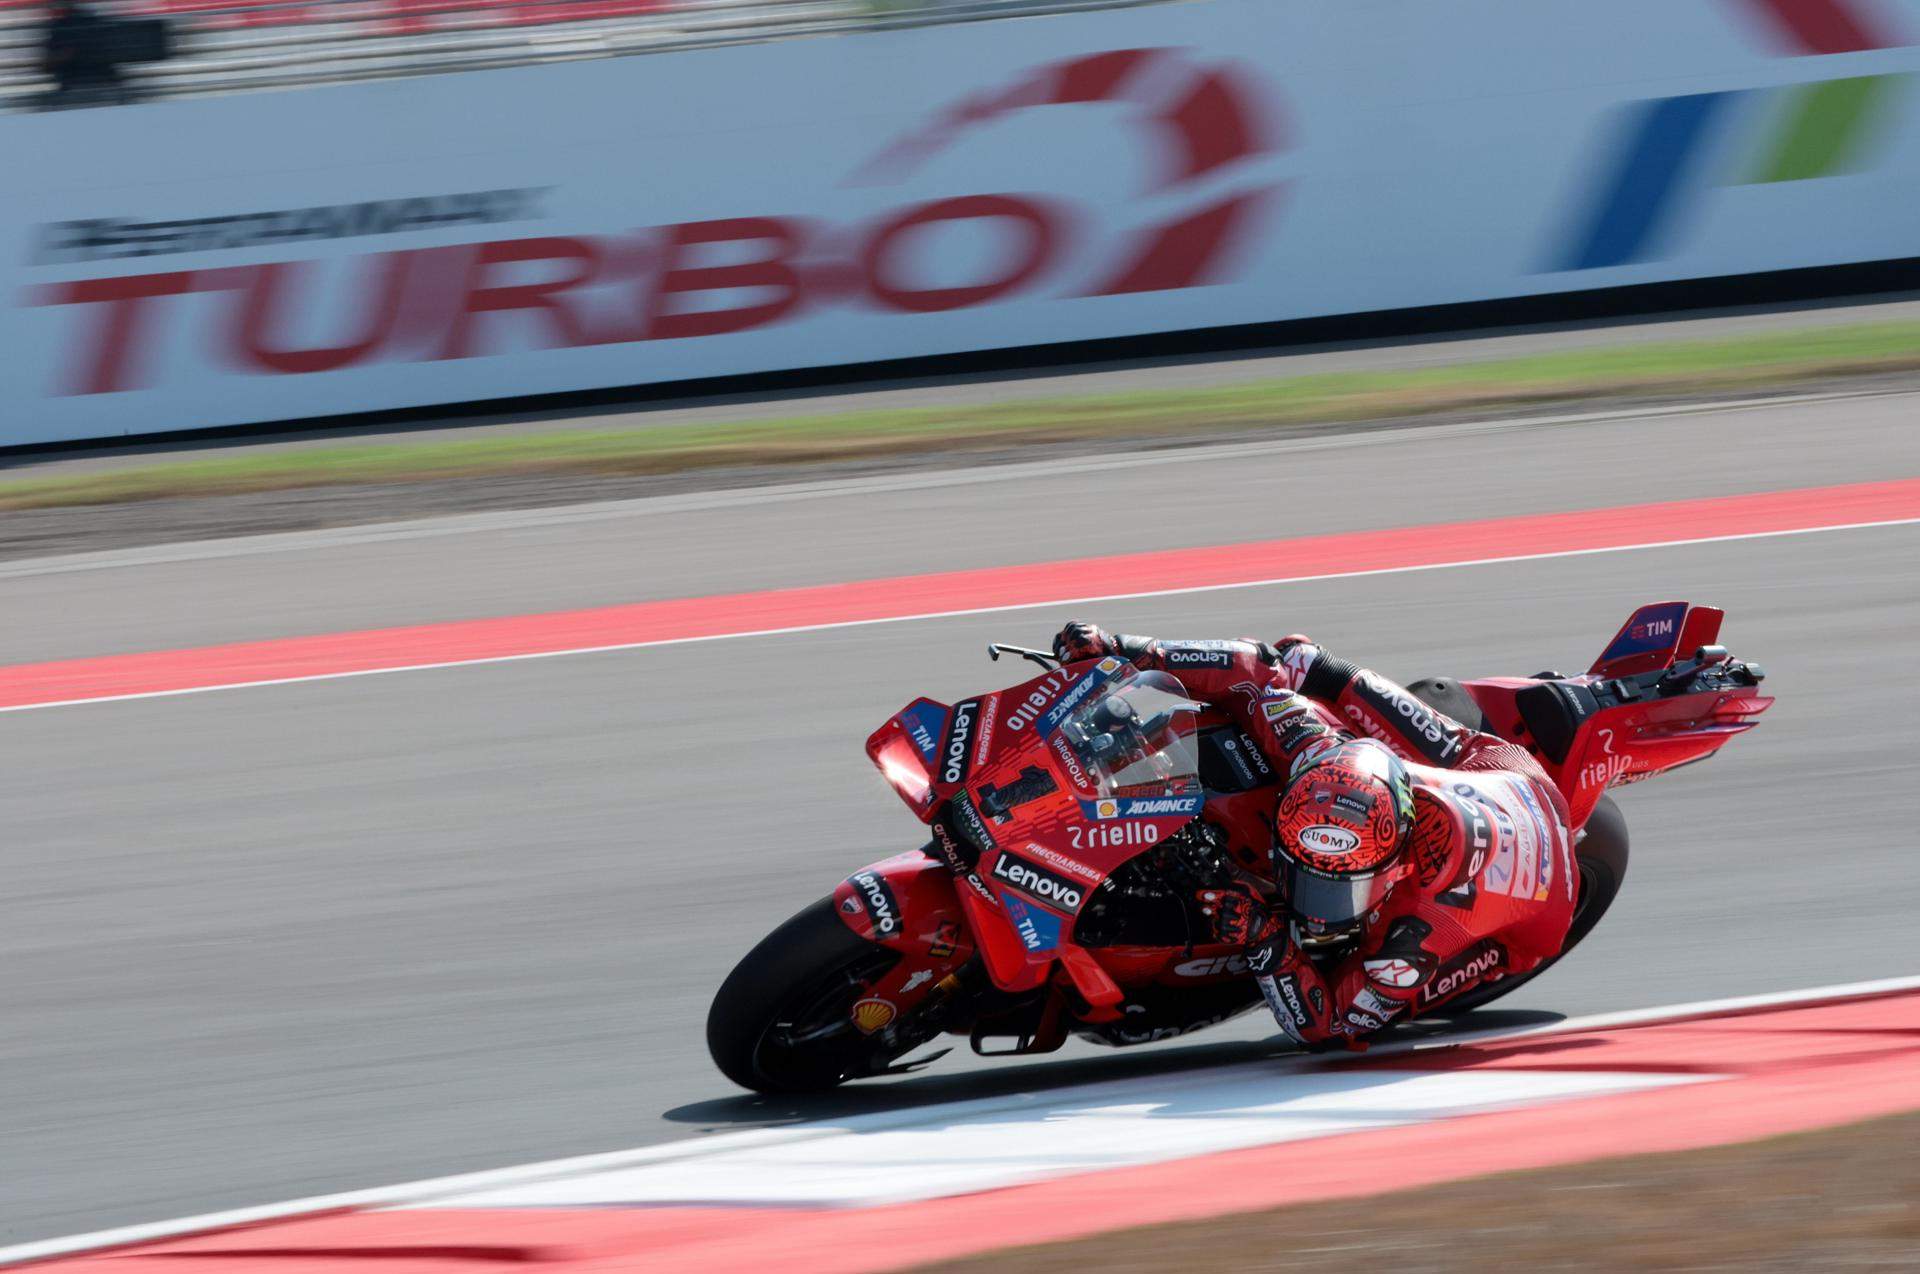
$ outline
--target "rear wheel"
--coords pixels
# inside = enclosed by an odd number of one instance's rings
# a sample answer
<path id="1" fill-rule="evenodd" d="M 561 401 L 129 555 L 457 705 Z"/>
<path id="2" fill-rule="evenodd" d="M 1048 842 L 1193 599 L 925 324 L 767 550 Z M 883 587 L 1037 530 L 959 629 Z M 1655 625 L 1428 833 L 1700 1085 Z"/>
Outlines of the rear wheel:
<path id="1" fill-rule="evenodd" d="M 863 1034 L 852 1022 L 852 1008 L 901 958 L 899 953 L 861 938 L 840 921 L 830 897 L 807 907 L 762 940 L 732 971 L 715 996 L 707 1023 L 707 1043 L 714 1062 L 729 1079 L 743 1087 L 766 1093 L 820 1092 L 853 1078 L 879 1073 L 922 1040 L 901 1039 L 897 1027 L 875 1035 Z"/>
<path id="2" fill-rule="evenodd" d="M 1408 684 L 1407 690 L 1428 706 L 1476 732 L 1486 732 L 1488 728 L 1484 712 L 1473 698 L 1457 680 L 1446 678 L 1425 678 Z"/>
<path id="3" fill-rule="evenodd" d="M 1586 825 L 1585 834 L 1574 852 L 1579 881 L 1575 915 L 1561 953 L 1519 976 L 1484 984 L 1446 1003 L 1441 1011 L 1447 1014 L 1464 1013 L 1484 1006 L 1518 989 L 1550 968 L 1590 934 L 1613 903 L 1623 884 L 1629 858 L 1629 843 L 1625 817 L 1611 798 L 1602 796 Z"/>

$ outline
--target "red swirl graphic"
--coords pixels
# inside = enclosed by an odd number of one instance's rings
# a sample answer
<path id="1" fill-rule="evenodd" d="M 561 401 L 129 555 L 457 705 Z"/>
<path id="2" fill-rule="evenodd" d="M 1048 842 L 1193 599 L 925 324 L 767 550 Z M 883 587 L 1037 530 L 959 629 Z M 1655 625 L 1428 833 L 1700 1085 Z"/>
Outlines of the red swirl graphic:
<path id="1" fill-rule="evenodd" d="M 1283 148 L 1283 134 L 1277 111 L 1235 67 L 1195 66 L 1183 50 L 1159 48 L 1115 50 L 1040 66 L 1007 87 L 968 97 L 941 112 L 925 127 L 896 141 L 859 172 L 856 182 L 899 180 L 972 129 L 1022 111 L 1048 106 L 1108 102 L 1134 107 L 1127 132 L 1135 144 L 1150 148 L 1155 177 L 1146 195 L 1175 191 Z M 1190 287 L 1214 281 L 1275 186 L 1270 183 L 1218 197 L 1145 228 L 1088 295 L 1113 295 Z"/>

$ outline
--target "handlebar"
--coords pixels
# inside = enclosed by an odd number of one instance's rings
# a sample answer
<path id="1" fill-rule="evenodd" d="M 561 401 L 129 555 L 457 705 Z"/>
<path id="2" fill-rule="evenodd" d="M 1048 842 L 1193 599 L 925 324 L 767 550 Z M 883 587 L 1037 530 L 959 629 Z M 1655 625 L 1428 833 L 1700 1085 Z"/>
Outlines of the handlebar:
<path id="1" fill-rule="evenodd" d="M 991 660 L 997 662 L 1002 654 L 1012 654 L 1034 663 L 1046 670 L 1051 671 L 1063 665 L 1061 660 L 1047 652 L 1008 644 L 989 642 L 986 648 Z"/>

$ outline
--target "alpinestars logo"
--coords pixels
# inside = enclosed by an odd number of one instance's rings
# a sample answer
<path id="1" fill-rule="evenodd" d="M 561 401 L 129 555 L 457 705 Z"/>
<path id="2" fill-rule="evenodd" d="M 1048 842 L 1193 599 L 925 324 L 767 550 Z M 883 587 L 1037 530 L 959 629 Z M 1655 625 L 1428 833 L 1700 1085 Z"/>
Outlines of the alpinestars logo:
<path id="1" fill-rule="evenodd" d="M 1385 986 L 1397 989 L 1411 988 L 1421 980 L 1419 970 L 1411 961 L 1399 959 L 1376 959 L 1364 961 L 1364 970 L 1371 980 Z"/>

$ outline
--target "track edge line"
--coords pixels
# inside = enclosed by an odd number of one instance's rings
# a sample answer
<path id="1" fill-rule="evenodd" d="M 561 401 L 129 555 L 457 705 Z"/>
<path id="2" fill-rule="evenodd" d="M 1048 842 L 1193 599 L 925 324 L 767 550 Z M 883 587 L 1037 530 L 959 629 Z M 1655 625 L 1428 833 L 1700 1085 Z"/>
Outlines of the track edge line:
<path id="1" fill-rule="evenodd" d="M 63 1258 L 319 1216 L 396 1207 L 442 1195 L 636 1163 L 694 1157 L 724 1149 L 829 1136 L 842 1131 L 831 1124 L 760 1130 L 645 1148 L 539 1162 L 471 1173 L 117 1228 L 0 1248 L 0 1267 L 17 1267 Z M 1373 1056 L 1408 1054 L 1483 1043 L 1741 1014 L 1758 1009 L 1796 1004 L 1808 1005 L 1876 998 L 1920 989 L 1920 974 L 1900 977 L 1679 1004 L 1569 1019 L 1541 1026 L 1467 1033 L 1442 1039 L 1386 1042 L 1372 1049 Z M 923 1116 L 938 1106 L 918 1108 L 912 1113 Z"/>

